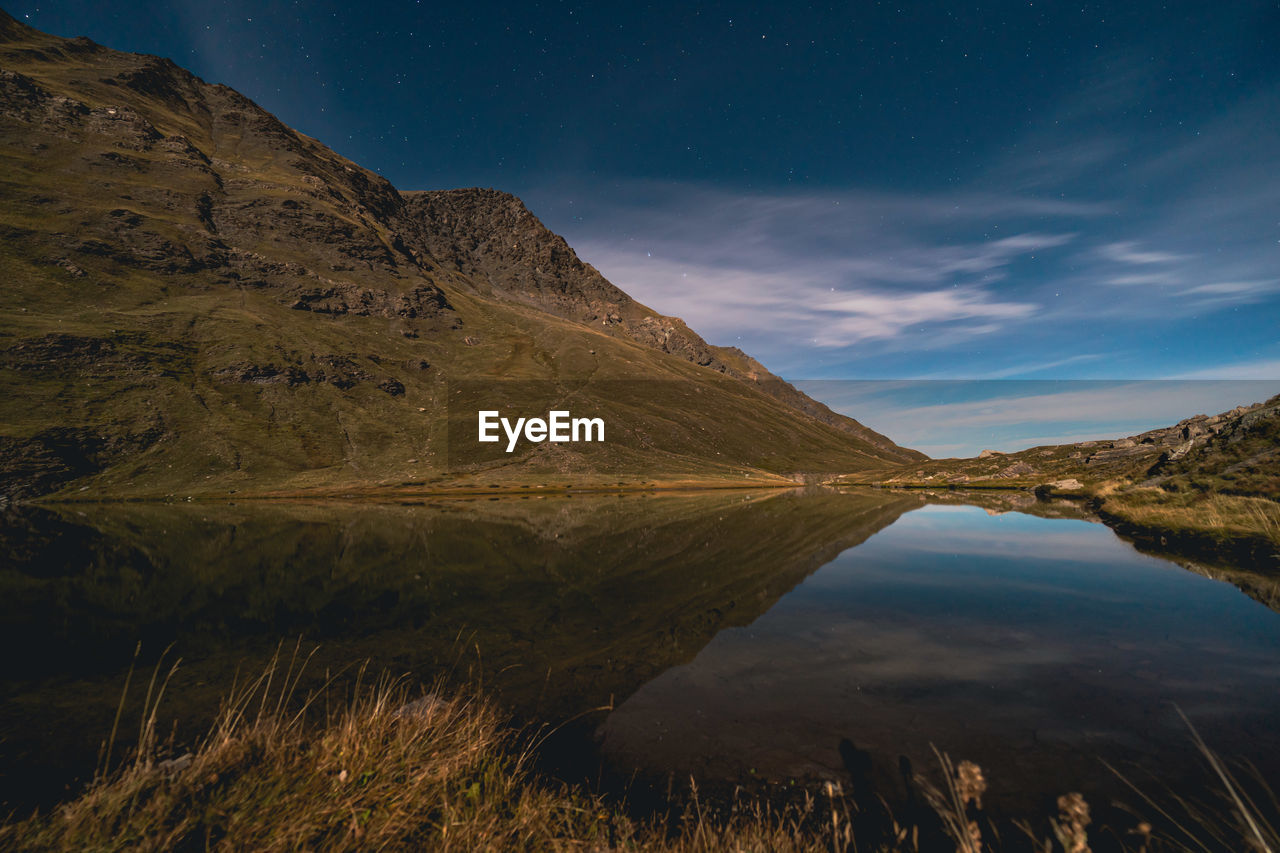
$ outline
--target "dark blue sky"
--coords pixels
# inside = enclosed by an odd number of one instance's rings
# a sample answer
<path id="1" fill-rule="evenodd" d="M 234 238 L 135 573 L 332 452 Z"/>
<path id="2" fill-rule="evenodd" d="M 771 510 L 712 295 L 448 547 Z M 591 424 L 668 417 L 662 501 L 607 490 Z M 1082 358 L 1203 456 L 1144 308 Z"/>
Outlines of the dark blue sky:
<path id="1" fill-rule="evenodd" d="M 408 189 L 479 185 L 513 191 L 612 280 L 659 311 L 682 316 L 714 343 L 738 344 L 779 372 L 794 378 L 1042 378 L 1280 377 L 1280 3 L 1024 3 L 697 4 L 451 3 L 47 2 L 7 8 L 41 29 L 170 57 L 207 79 L 236 87 L 291 124 Z"/>

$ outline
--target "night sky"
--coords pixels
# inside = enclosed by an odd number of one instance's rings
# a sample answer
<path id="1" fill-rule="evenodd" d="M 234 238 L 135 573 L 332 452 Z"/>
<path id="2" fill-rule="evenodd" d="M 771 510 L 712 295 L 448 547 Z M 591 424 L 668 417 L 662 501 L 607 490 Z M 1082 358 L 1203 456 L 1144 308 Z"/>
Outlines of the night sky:
<path id="1" fill-rule="evenodd" d="M 713 343 L 739 345 L 788 378 L 1154 379 L 1179 377 L 1280 379 L 1280 2 L 703 4 L 391 3 L 363 3 L 71 2 L 5 6 L 16 17 L 61 36 L 85 35 L 115 48 L 166 55 L 208 80 L 233 86 L 298 128 L 407 189 L 489 186 L 515 193 L 615 283 L 660 312 L 681 316 Z"/>

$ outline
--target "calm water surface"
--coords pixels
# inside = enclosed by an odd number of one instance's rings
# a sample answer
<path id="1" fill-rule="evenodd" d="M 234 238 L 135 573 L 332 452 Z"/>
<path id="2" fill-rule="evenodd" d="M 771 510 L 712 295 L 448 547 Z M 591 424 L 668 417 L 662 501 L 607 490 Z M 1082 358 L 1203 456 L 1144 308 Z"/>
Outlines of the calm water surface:
<path id="1" fill-rule="evenodd" d="M 1098 759 L 1160 773 L 1190 772 L 1193 761 L 1179 707 L 1217 747 L 1274 767 L 1280 740 L 1280 617 L 1229 585 L 1200 576 L 1164 560 L 1139 554 L 1100 524 L 1011 513 L 993 516 L 975 506 L 930 506 L 903 516 L 892 526 L 818 570 L 750 625 L 721 631 L 690 663 L 673 667 L 639 689 L 603 723 L 604 750 L 616 760 L 671 767 L 704 776 L 841 777 L 858 751 L 869 755 L 880 777 L 892 777 L 898 754 L 929 765 L 933 745 L 982 764 L 996 783 L 1037 793 L 1040 787 L 1112 789 L 1112 777 Z"/>
<path id="2" fill-rule="evenodd" d="M 1015 804 L 1072 790 L 1114 794 L 1118 785 L 1100 760 L 1177 785 L 1200 774 L 1178 707 L 1220 751 L 1247 756 L 1275 778 L 1280 765 L 1280 615 L 1258 600 L 1272 597 L 1276 583 L 1240 567 L 1223 573 L 1253 594 L 1161 558 L 1140 554 L 1100 524 L 1060 516 L 1080 513 L 1039 503 L 999 515 L 975 506 L 933 504 L 919 495 L 818 491 L 444 501 L 415 505 L 88 506 L 8 513 L 0 540 L 0 613 L 8 655 L 0 676 L 0 799 L 16 806 L 52 800 L 89 772 L 116 707 L 134 647 L 141 640 L 145 666 L 170 644 L 183 661 L 166 701 L 180 738 L 196 736 L 238 673 L 260 667 L 282 640 L 318 647 L 302 684 L 309 689 L 357 661 L 422 680 L 478 681 L 520 720 L 560 722 L 592 709 L 577 723 L 604 763 L 621 773 L 686 774 L 719 780 L 860 777 L 891 789 L 901 755 L 923 770 L 932 764 L 932 745 L 985 766 L 997 801 Z"/>

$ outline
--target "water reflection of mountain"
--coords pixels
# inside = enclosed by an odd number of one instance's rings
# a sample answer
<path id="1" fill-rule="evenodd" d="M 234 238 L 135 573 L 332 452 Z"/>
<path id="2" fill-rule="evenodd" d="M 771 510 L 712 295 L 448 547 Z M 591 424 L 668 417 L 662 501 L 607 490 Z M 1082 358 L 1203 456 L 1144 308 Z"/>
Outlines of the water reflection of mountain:
<path id="1" fill-rule="evenodd" d="M 261 665 L 281 639 L 305 637 L 304 646 L 320 644 L 303 689 L 356 661 L 418 678 L 475 677 L 522 717 L 555 720 L 623 698 L 671 665 L 689 660 L 722 628 L 750 623 L 804 577 L 921 503 L 914 495 L 823 493 L 713 493 L 446 501 L 417 505 L 251 503 L 237 506 L 88 505 L 8 515 L 0 547 L 7 558 L 0 572 L 0 622 L 8 648 L 27 651 L 7 658 L 0 725 L 3 798 L 16 802 L 47 796 L 74 770 L 85 772 L 110 724 L 130 657 L 140 639 L 148 662 L 170 643 L 183 662 L 165 701 L 171 718 L 185 721 L 179 736 L 195 733 L 237 675 Z"/>
<path id="2" fill-rule="evenodd" d="M 1229 542 L 1216 554 L 1201 547 L 1192 551 L 1181 548 L 1176 540 L 1172 542 L 1148 536 L 1140 537 L 1112 528 L 1116 536 L 1140 552 L 1170 561 L 1193 573 L 1234 586 L 1246 595 L 1272 610 L 1280 612 L 1280 576 L 1263 566 L 1249 564 Z M 918 490 L 917 494 L 929 504 L 970 505 L 982 507 L 990 514 L 1017 512 L 1044 518 L 1076 519 L 1102 523 L 1102 519 L 1084 501 L 1065 499 L 1044 499 L 1024 490 L 957 490 Z"/>
<path id="3" fill-rule="evenodd" d="M 981 764 L 993 782 L 989 800 L 1023 814 L 1065 790 L 1083 790 L 1093 803 L 1129 793 L 1099 758 L 1139 778 L 1161 778 L 1185 793 L 1204 778 L 1179 707 L 1222 755 L 1245 756 L 1271 779 L 1280 768 L 1280 708 L 1280 622 L 1273 613 L 1217 580 L 1240 584 L 1249 573 L 1188 572 L 1132 549 L 1101 525 L 1064 518 L 1058 509 L 1036 504 L 1037 515 L 931 501 L 934 505 L 903 518 L 890 529 L 812 574 L 748 627 L 723 630 L 688 663 L 669 668 L 619 705 L 600 728 L 603 755 L 619 770 L 733 783 L 818 777 L 869 782 L 880 792 L 893 789 L 903 755 L 916 767 L 935 767 L 933 746 Z"/>

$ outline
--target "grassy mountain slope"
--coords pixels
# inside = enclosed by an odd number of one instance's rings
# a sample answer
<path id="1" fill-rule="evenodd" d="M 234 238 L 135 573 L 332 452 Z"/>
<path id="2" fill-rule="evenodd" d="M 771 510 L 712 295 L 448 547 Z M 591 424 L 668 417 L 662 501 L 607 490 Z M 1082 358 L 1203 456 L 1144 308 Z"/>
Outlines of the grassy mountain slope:
<path id="1" fill-rule="evenodd" d="M 485 191 L 402 195 L 390 183 L 291 129 L 231 89 L 203 82 L 165 59 L 115 52 L 90 41 L 40 34 L 0 13 L 0 274 L 5 283 L 0 329 L 0 481 L 10 498 L 45 493 L 150 496 L 424 487 L 482 477 L 484 482 L 609 480 L 764 480 L 806 471 L 852 470 L 921 458 L 798 393 L 738 351 L 710 347 L 681 323 L 641 307 L 605 281 L 509 196 Z M 447 471 L 446 382 L 459 377 L 577 381 L 577 408 L 627 428 L 629 442 L 572 450 L 544 445 L 519 459 Z M 648 406 L 612 401 L 582 379 L 663 379 Z"/>

